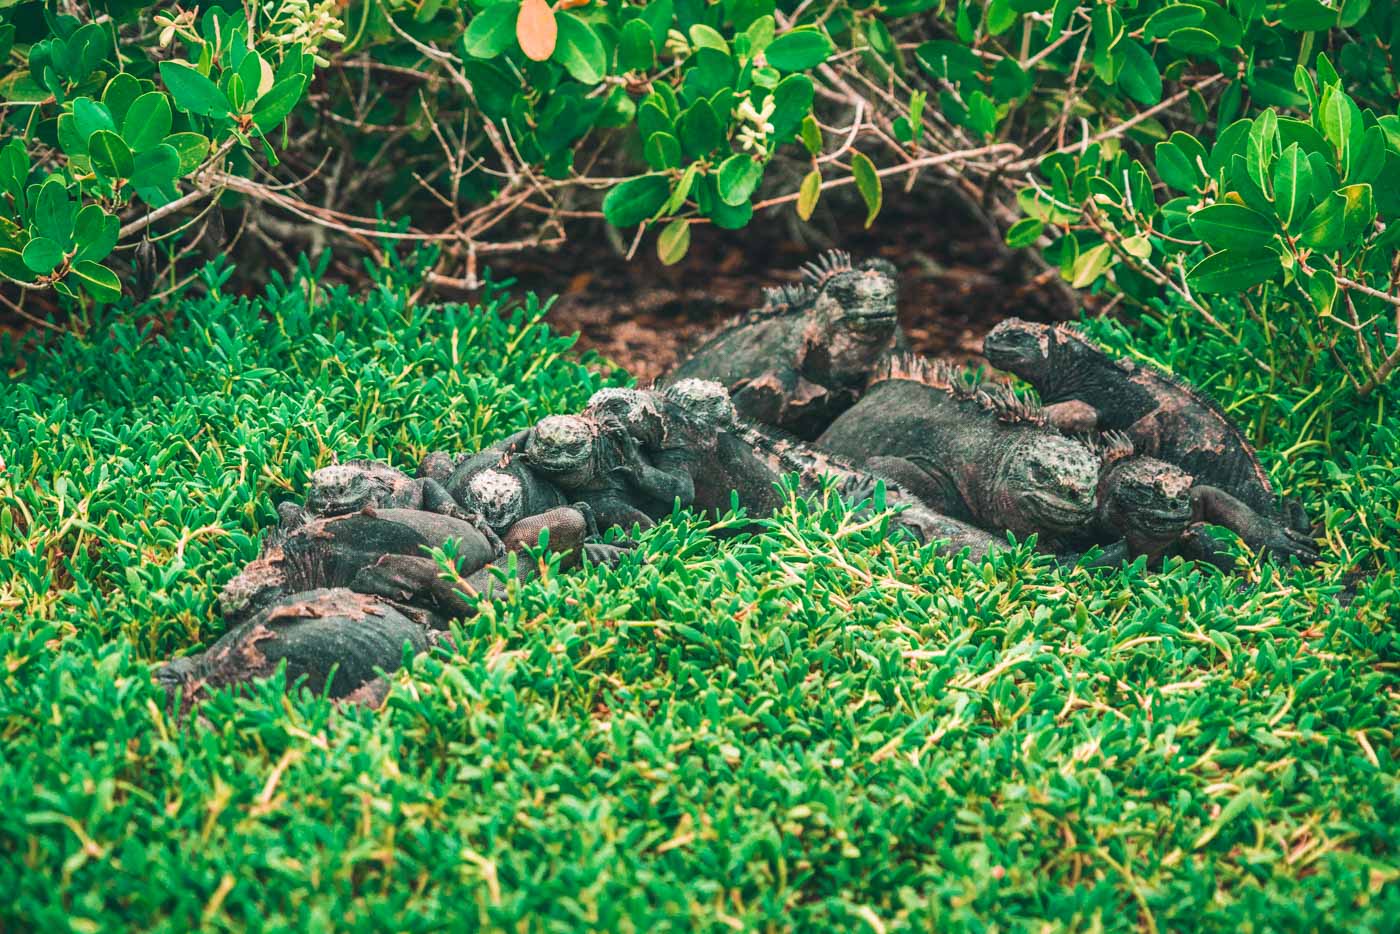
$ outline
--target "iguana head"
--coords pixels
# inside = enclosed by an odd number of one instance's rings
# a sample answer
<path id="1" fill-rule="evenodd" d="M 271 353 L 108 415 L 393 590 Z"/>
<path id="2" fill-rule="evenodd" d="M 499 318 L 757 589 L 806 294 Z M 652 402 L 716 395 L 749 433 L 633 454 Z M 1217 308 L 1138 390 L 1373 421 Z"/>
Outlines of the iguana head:
<path id="1" fill-rule="evenodd" d="M 578 415 L 556 415 L 543 418 L 531 432 L 526 442 L 524 455 L 528 465 L 561 485 L 569 488 L 587 485 L 594 480 L 597 469 L 595 463 L 596 442 L 601 430 L 599 423 L 592 418 Z"/>
<path id="2" fill-rule="evenodd" d="M 171 695 L 180 687 L 186 687 L 188 692 L 188 686 L 195 680 L 197 656 L 184 656 L 172 659 L 158 669 L 154 673 L 155 680 Z"/>
<path id="3" fill-rule="evenodd" d="M 637 389 L 610 387 L 598 391 L 590 398 L 587 409 L 588 415 L 601 420 L 614 419 L 622 425 L 635 440 L 646 445 L 659 445 L 664 437 L 664 422 L 657 396 L 653 393 Z"/>
<path id="4" fill-rule="evenodd" d="M 717 430 L 732 425 L 737 418 L 737 413 L 729 393 L 723 384 L 715 381 L 691 378 L 678 381 L 663 390 L 664 398 L 679 409 L 685 417 L 699 426 Z"/>
<path id="5" fill-rule="evenodd" d="M 523 518 L 524 508 L 524 489 L 522 481 L 517 477 L 502 471 L 487 469 L 474 474 L 468 482 L 462 505 L 466 511 L 478 513 L 497 534 L 501 534 Z"/>
<path id="6" fill-rule="evenodd" d="M 274 597 L 288 591 L 288 584 L 283 565 L 287 558 L 279 548 L 247 564 L 239 574 L 227 582 L 217 597 L 221 615 L 230 623 L 240 622 L 259 611 Z"/>
<path id="7" fill-rule="evenodd" d="M 881 340 L 891 338 L 897 325 L 898 277 L 893 265 L 881 259 L 869 259 L 858 266 L 851 266 L 850 255 L 834 250 L 803 270 L 807 280 L 818 292 L 814 305 L 815 312 L 832 326 Z"/>
<path id="8" fill-rule="evenodd" d="M 1028 322 L 1014 317 L 1002 321 L 984 337 L 983 353 L 991 365 L 1034 382 L 1036 377 L 1049 369 L 1060 336 L 1052 325 L 1034 322 Z"/>
<path id="9" fill-rule="evenodd" d="M 313 473 L 306 501 L 307 509 L 316 514 L 324 516 L 342 515 L 357 511 L 373 504 L 377 497 L 388 491 L 387 484 L 383 478 L 360 466 L 352 464 L 340 464 L 322 468 Z"/>
<path id="10" fill-rule="evenodd" d="M 1104 524 L 1120 532 L 1140 549 L 1167 545 L 1179 538 L 1193 522 L 1192 488 L 1195 482 L 1191 475 L 1177 466 L 1146 456 L 1134 456 L 1129 453 L 1116 458 L 1106 457 L 1098 490 L 1098 515 Z"/>
<path id="11" fill-rule="evenodd" d="M 1088 446 L 1071 438 L 1037 432 L 1018 439 L 1006 450 L 993 484 L 1003 520 L 1011 531 L 1021 537 L 1038 530 L 1042 537 L 1053 539 L 1087 525 L 1095 515 L 1095 494 L 1099 476 L 1099 460 Z"/>

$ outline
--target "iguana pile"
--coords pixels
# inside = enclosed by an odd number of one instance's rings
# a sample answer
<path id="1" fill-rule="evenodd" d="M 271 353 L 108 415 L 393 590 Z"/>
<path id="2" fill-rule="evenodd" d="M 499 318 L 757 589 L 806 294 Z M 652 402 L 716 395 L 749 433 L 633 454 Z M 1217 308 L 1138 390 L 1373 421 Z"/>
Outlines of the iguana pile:
<path id="1" fill-rule="evenodd" d="M 729 390 L 741 416 L 781 428 L 810 441 L 860 396 L 874 370 L 903 340 L 897 321 L 898 281 L 892 265 L 879 259 L 853 266 L 849 254 L 833 250 L 805 268 L 803 284 L 767 290 L 764 304 L 716 332 L 672 371 L 666 382 L 694 378 L 718 381 Z"/>
<path id="2" fill-rule="evenodd" d="M 1042 546 L 1052 548 L 1083 532 L 1094 518 L 1099 459 L 1086 443 L 1066 437 L 1044 421 L 1036 411 L 999 387 L 968 385 L 954 367 L 907 356 L 886 363 L 860 402 L 839 417 L 819 439 L 816 445 L 896 482 L 935 511 L 997 533 L 1010 532 L 1022 539 L 1036 532 Z"/>
<path id="3" fill-rule="evenodd" d="M 1034 323 L 1014 318 L 1001 322 L 984 339 L 984 353 L 992 365 L 1021 377 L 1035 387 L 1050 421 L 1065 432 L 1120 431 L 1130 439 L 1138 452 L 1179 466 L 1199 481 L 1232 495 L 1263 517 L 1280 520 L 1299 532 L 1309 532 L 1309 523 L 1296 503 L 1282 509 L 1270 481 L 1253 448 L 1219 405 L 1198 389 L 1155 367 L 1109 356 L 1072 326 Z"/>
<path id="4" fill-rule="evenodd" d="M 637 448 L 630 460 L 646 462 L 676 481 L 676 496 L 646 499 L 640 503 L 656 520 L 670 514 L 676 501 L 716 519 L 728 512 L 735 499 L 748 516 L 758 518 L 769 515 L 782 502 L 775 487 L 778 478 L 735 433 L 736 413 L 728 392 L 717 382 L 686 378 L 659 390 L 603 390 L 591 399 L 588 411 L 598 418 L 615 420 L 629 435 Z"/>
<path id="5" fill-rule="evenodd" d="M 819 451 L 782 431 L 738 419 L 728 392 L 717 381 L 682 380 L 660 391 L 610 390 L 594 396 L 589 409 L 608 411 L 627 426 L 636 426 L 644 455 L 689 472 L 695 487 L 694 504 L 716 519 L 736 500 L 752 518 L 768 517 L 781 503 L 777 488 L 781 476 L 797 473 L 803 494 L 816 493 L 824 476 L 832 479 L 840 496 L 854 503 L 873 497 L 878 478 L 844 460 Z M 967 546 L 978 557 L 998 542 L 993 535 L 934 512 L 896 484 L 886 483 L 886 503 L 904 509 L 893 522 L 923 542 L 942 540 L 947 551 L 956 552 Z"/>

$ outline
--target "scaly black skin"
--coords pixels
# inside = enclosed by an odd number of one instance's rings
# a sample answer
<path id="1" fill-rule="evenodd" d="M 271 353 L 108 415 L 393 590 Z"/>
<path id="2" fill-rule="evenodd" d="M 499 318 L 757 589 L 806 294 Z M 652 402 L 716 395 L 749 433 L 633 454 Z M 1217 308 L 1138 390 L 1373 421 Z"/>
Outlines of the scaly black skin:
<path id="1" fill-rule="evenodd" d="M 490 568 L 506 566 L 509 552 L 536 543 L 541 528 L 550 528 L 550 549 L 570 554 L 581 549 L 590 532 L 589 518 L 577 509 L 562 508 L 523 520 L 507 531 L 506 542 L 491 542 L 475 524 L 452 517 L 418 510 L 386 509 L 312 520 L 297 529 L 269 539 L 262 555 L 226 584 L 218 597 L 222 614 L 230 623 L 240 623 L 293 592 L 328 587 L 348 587 L 356 591 L 391 597 L 402 605 L 435 615 L 426 622 L 467 615 L 473 607 L 442 580 L 439 568 L 425 552 L 454 541 L 459 570 L 472 590 L 490 593 L 496 590 Z M 517 565 L 523 573 L 529 566 Z"/>
<path id="2" fill-rule="evenodd" d="M 719 331 L 681 362 L 665 380 L 701 379 L 718 381 L 729 390 L 741 417 L 783 429 L 809 441 L 814 438 L 838 415 L 857 400 L 880 363 L 903 343 L 897 320 L 898 280 L 891 264 L 876 259 L 854 267 L 847 254 L 833 250 L 805 269 L 806 285 L 769 291 L 765 305 Z"/>
<path id="3" fill-rule="evenodd" d="M 1071 326 L 1034 323 L 1014 318 L 1001 322 L 984 339 L 984 354 L 992 365 L 1021 377 L 1035 387 L 1050 421 L 1065 432 L 1119 431 L 1125 433 L 1139 452 L 1179 466 L 1203 484 L 1210 485 L 1238 499 L 1260 516 L 1283 521 L 1296 531 L 1309 532 L 1309 523 L 1295 503 L 1282 510 L 1267 474 L 1245 437 L 1216 403 L 1199 390 L 1157 368 L 1129 360 L 1112 358 Z"/>
<path id="4" fill-rule="evenodd" d="M 1033 407 L 1018 401 L 1001 387 L 969 387 L 958 372 L 944 365 L 907 357 L 894 360 L 876 377 L 863 399 L 839 418 L 819 439 L 817 446 L 894 481 L 939 513 L 1000 533 L 1010 531 L 1020 539 L 1035 533 L 1048 551 L 1083 532 L 1093 520 L 1099 460 L 1087 444 L 1064 436 L 1041 419 Z"/>
<path id="5" fill-rule="evenodd" d="M 884 483 L 886 505 L 903 508 L 893 518 L 893 525 L 909 533 L 920 543 L 938 542 L 941 553 L 956 554 L 966 548 L 973 558 L 979 558 L 1005 543 L 983 529 L 939 513 L 898 483 L 856 466 L 849 460 L 823 451 L 771 427 L 741 422 L 734 427 L 734 434 L 760 458 L 772 475 L 797 474 L 800 493 L 810 495 L 819 491 L 823 478 L 830 478 L 843 499 L 851 503 L 873 499 L 878 483 Z"/>
<path id="6" fill-rule="evenodd" d="M 321 468 L 313 473 L 303 508 L 287 503 L 278 505 L 284 530 L 289 530 L 315 517 L 327 517 L 350 514 L 366 508 L 407 509 L 424 510 L 470 521 L 471 517 L 463 511 L 442 483 L 429 477 L 414 478 L 386 464 L 357 460 Z"/>
<path id="7" fill-rule="evenodd" d="M 1181 468 L 1150 456 L 1136 454 L 1126 436 L 1110 432 L 1100 444 L 1103 461 L 1097 495 L 1096 526 L 1088 537 L 1096 545 L 1118 540 L 1118 546 L 1107 549 L 1104 563 L 1117 564 L 1123 558 L 1148 557 L 1149 566 L 1159 566 L 1164 557 L 1173 556 L 1212 563 L 1229 571 L 1229 558 L 1202 529 L 1203 525 L 1218 525 L 1235 533 L 1250 547 L 1282 558 L 1295 557 L 1306 564 L 1318 560 L 1317 550 L 1307 537 L 1266 516 L 1262 516 L 1236 498 L 1210 485 L 1202 484 Z"/>
<path id="8" fill-rule="evenodd" d="M 182 696 L 182 711 L 203 699 L 209 691 L 270 676 L 285 659 L 288 685 L 303 677 L 309 690 L 338 698 L 345 697 L 377 677 L 380 671 L 390 672 L 401 666 L 405 644 L 417 653 L 429 647 L 428 629 L 387 601 L 340 587 L 284 594 L 257 613 L 228 631 L 206 651 L 172 660 L 155 673 L 172 700 L 178 691 Z"/>

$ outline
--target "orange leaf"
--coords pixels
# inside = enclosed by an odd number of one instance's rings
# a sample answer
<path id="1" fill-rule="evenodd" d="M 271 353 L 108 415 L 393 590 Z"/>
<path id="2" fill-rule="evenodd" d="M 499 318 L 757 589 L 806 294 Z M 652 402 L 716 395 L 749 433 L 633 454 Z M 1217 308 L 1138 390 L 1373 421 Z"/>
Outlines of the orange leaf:
<path id="1" fill-rule="evenodd" d="M 516 34 L 521 48 L 528 58 L 537 61 L 547 60 L 552 54 L 555 48 L 557 39 L 557 24 L 554 11 L 546 0 L 524 0 L 519 13 L 516 26 Z"/>

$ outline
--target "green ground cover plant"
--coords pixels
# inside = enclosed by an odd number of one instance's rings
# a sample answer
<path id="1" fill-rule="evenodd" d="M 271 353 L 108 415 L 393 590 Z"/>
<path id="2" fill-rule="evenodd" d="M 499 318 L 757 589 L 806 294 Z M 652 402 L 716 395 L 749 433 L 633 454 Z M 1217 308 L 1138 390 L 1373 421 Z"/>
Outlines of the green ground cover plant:
<path id="1" fill-rule="evenodd" d="M 271 681 L 243 696 L 215 696 L 197 726 L 174 721 L 151 680 L 152 663 L 218 637 L 213 594 L 254 552 L 275 505 L 335 454 L 410 463 L 428 448 L 472 449 L 623 378 L 543 326 L 541 302 L 489 288 L 478 306 L 412 304 L 420 272 L 394 265 L 363 298 L 317 285 L 316 269 L 249 300 L 223 291 L 229 270 L 205 272 L 205 289 L 150 325 L 139 310 L 111 309 L 42 349 L 0 348 L 8 378 L 0 386 L 0 731 L 5 755 L 0 775 L 0 929 L 434 930 L 469 925 L 527 930 L 1041 929 L 1383 929 L 1400 915 L 1395 752 L 1400 494 L 1395 390 L 1387 385 L 1364 397 L 1298 390 L 1250 362 L 1263 344 L 1238 345 L 1188 316 L 1088 327 L 1116 349 L 1157 359 L 1207 386 L 1262 442 L 1265 465 L 1324 522 L 1327 561 L 1308 572 L 1244 565 L 1234 577 L 1182 565 L 1165 572 L 1061 570 L 1023 546 L 979 564 L 886 540 L 879 518 L 858 520 L 836 499 L 794 500 L 758 534 L 724 542 L 688 513 L 662 523 L 618 569 L 546 574 L 454 630 L 455 643 L 410 661 L 381 710 L 338 706 Z M 1249 310 L 1222 302 L 1218 314 L 1250 336 Z"/>

